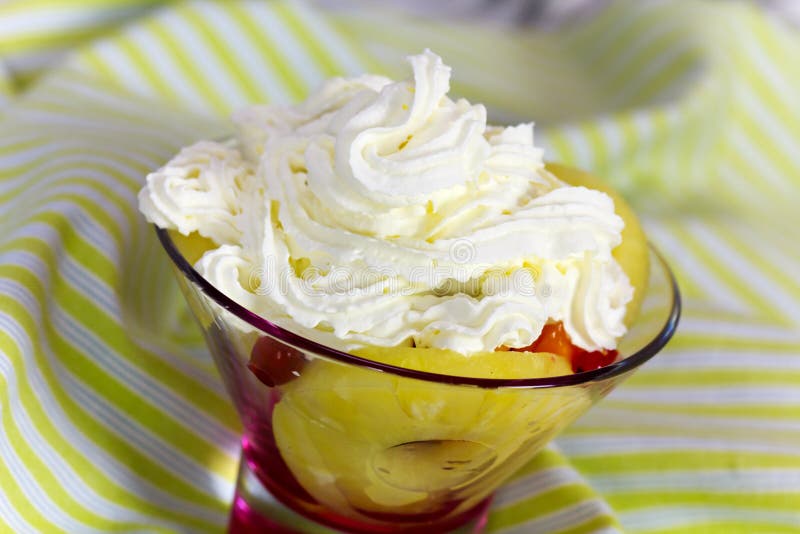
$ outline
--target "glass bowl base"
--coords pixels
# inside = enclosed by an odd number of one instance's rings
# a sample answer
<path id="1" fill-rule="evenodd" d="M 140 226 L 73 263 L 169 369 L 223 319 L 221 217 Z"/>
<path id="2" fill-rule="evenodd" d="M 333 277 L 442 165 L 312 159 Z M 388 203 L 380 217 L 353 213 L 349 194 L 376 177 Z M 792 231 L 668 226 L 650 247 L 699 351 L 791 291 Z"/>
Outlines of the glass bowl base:
<path id="1" fill-rule="evenodd" d="M 288 504 L 283 502 L 260 481 L 246 459 L 242 457 L 238 474 L 236 490 L 229 518 L 228 530 L 229 534 L 255 534 L 259 533 L 294 534 L 335 534 L 343 532 L 358 534 L 390 534 L 430 532 L 460 534 L 481 534 L 486 524 L 491 501 L 491 496 L 473 508 L 455 518 L 448 518 L 447 523 L 433 522 L 424 524 L 416 523 L 406 526 L 397 523 L 387 524 L 363 523 L 327 512 L 321 507 L 317 513 L 307 511 L 301 512 Z"/>

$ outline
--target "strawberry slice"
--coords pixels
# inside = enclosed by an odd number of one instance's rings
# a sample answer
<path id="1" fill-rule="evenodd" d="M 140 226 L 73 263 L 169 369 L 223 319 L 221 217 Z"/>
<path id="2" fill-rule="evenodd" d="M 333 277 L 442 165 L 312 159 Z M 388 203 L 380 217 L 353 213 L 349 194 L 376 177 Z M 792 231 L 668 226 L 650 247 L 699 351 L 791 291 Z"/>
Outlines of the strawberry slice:
<path id="1" fill-rule="evenodd" d="M 258 338 L 251 351 L 251 355 L 248 367 L 261 382 L 270 387 L 274 387 L 288 382 L 300 376 L 300 372 L 305 364 L 305 359 L 302 352 L 268 336 Z"/>

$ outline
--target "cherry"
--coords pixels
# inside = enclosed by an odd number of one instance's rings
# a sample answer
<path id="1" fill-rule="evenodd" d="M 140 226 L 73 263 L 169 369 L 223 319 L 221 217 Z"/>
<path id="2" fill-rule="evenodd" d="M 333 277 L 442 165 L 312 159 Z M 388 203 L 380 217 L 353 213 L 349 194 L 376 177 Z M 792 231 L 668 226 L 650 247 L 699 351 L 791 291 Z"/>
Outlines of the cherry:
<path id="1" fill-rule="evenodd" d="M 264 336 L 258 339 L 253 346 L 248 367 L 253 374 L 264 384 L 270 387 L 274 387 L 286 383 L 299 376 L 306 361 L 302 352 L 268 336 Z"/>

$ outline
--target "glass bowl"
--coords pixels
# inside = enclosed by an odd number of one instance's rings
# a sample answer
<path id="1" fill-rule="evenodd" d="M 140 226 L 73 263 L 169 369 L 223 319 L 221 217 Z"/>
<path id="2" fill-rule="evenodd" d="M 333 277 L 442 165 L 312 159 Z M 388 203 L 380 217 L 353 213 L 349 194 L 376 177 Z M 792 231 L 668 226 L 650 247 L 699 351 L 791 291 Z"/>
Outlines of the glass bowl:
<path id="1" fill-rule="evenodd" d="M 548 378 L 492 379 L 439 374 L 395 366 L 345 353 L 290 332 L 251 312 L 224 295 L 195 271 L 166 231 L 157 228 L 158 237 L 172 261 L 178 283 L 200 327 L 243 424 L 242 458 L 229 527 L 230 532 L 344 532 L 367 533 L 481 531 L 493 491 L 534 456 L 556 435 L 664 347 L 676 329 L 680 311 L 680 296 L 674 277 L 658 252 L 650 247 L 650 279 L 640 316 L 621 342 L 618 362 L 595 370 Z"/>

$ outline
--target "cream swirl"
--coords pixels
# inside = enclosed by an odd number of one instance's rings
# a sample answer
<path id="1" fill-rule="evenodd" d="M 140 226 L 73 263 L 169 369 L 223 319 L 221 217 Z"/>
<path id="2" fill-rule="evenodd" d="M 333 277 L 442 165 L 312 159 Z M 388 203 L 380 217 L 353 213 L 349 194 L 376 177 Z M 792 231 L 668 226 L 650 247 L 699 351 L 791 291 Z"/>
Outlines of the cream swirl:
<path id="1" fill-rule="evenodd" d="M 163 228 L 174 228 L 186 235 L 195 232 L 220 244 L 241 242 L 242 236 L 239 219 L 242 198 L 254 182 L 252 166 L 243 159 L 240 151 L 222 143 L 204 141 L 183 149 L 163 167 L 146 177 L 146 187 L 141 190 L 138 196 L 141 211 L 149 221 Z"/>
<path id="2" fill-rule="evenodd" d="M 163 178 L 151 178 L 140 196 L 141 208 L 152 222 L 184 232 L 197 231 L 224 246 L 207 252 L 196 267 L 211 282 L 255 312 L 336 347 L 350 349 L 367 344 L 387 346 L 402 344 L 453 349 L 466 355 L 500 346 L 525 347 L 537 338 L 546 322 L 562 320 L 574 343 L 588 350 L 612 349 L 625 330 L 623 318 L 634 289 L 610 253 L 621 241 L 622 221 L 607 194 L 585 188 L 567 186 L 545 170 L 541 150 L 534 145 L 532 123 L 504 128 L 487 126 L 484 106 L 448 98 L 450 71 L 435 54 L 427 51 L 410 59 L 414 78 L 398 82 L 375 76 L 330 80 L 301 104 L 291 107 L 255 106 L 234 114 L 239 152 L 231 147 L 230 167 L 222 168 L 203 143 L 186 149 L 155 176 L 178 176 L 178 187 L 165 187 Z M 225 189 L 225 194 L 214 201 L 191 201 L 182 193 L 185 180 L 206 179 L 197 189 L 209 194 Z M 221 171 L 219 187 L 205 175 Z"/>

